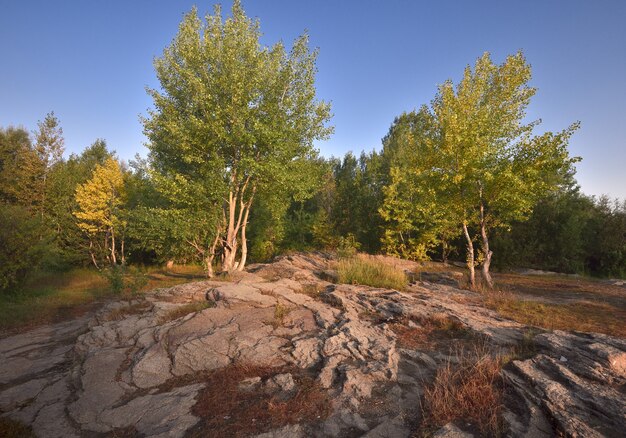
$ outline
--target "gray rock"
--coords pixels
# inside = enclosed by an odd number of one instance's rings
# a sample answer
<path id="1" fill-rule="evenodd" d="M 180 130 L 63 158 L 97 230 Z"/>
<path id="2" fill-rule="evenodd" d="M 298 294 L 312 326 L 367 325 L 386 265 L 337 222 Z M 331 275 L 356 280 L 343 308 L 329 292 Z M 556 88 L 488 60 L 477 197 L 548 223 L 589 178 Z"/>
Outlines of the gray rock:
<path id="1" fill-rule="evenodd" d="M 452 423 L 448 423 L 436 432 L 433 436 L 433 438 L 473 438 L 473 434 L 468 433 L 461 430 Z"/>
<path id="2" fill-rule="evenodd" d="M 311 435 L 306 433 L 306 429 L 300 424 L 290 425 L 268 432 L 260 434 L 255 436 L 255 438 L 305 438 Z"/>
<path id="3" fill-rule="evenodd" d="M 290 394 L 294 392 L 296 388 L 296 384 L 293 377 L 290 373 L 286 373 L 282 374 L 278 374 L 272 377 L 266 382 L 265 387 L 268 392 L 281 392 L 285 394 Z"/>
<path id="4" fill-rule="evenodd" d="M 400 416 L 396 416 L 396 417 L 388 419 L 381 423 L 373 429 L 363 436 L 363 438 L 406 438 L 411 436 L 411 431 L 404 423 L 404 422 Z"/>

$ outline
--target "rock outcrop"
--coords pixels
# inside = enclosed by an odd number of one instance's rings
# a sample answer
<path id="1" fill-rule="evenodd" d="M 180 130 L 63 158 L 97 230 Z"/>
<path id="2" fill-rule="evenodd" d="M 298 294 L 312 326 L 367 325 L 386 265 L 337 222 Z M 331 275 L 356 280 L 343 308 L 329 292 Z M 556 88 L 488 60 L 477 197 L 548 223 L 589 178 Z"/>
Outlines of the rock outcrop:
<path id="1" fill-rule="evenodd" d="M 109 303 L 96 313 L 83 318 L 0 339 L 0 409 L 3 415 L 31 426 L 38 437 L 67 437 L 135 431 L 139 437 L 182 437 L 196 430 L 201 420 L 193 409 L 201 392 L 211 390 L 202 376 L 233 366 L 255 365 L 277 370 L 271 377 L 249 376 L 238 383 L 237 390 L 246 393 L 257 391 L 274 394 L 277 401 L 287 403 L 301 391 L 297 370 L 308 373 L 333 401 L 328 414 L 312 423 L 286 424 L 275 430 L 258 429 L 258 437 L 329 436 L 410 437 L 421 420 L 420 402 L 424 389 L 440 365 L 451 359 L 448 350 L 402 346 L 394 329 L 399 324 L 418 329 L 421 322 L 443 315 L 496 349 L 512 349 L 523 339 L 528 328 L 501 318 L 475 302 L 475 293 L 455 288 L 454 277 L 423 276 L 404 291 L 329 283 L 334 277 L 331 260 L 326 255 L 287 255 L 268 265 L 255 265 L 232 282 L 202 281 L 154 291 L 138 299 Z M 502 373 L 511 393 L 503 414 L 510 436 L 620 436 L 626 428 L 626 342 L 607 335 L 555 332 L 536 335 L 537 354 L 528 359 L 512 361 Z M 450 423 L 434 436 L 472 436 Z M 205 304 L 203 310 L 181 311 L 198 302 Z"/>

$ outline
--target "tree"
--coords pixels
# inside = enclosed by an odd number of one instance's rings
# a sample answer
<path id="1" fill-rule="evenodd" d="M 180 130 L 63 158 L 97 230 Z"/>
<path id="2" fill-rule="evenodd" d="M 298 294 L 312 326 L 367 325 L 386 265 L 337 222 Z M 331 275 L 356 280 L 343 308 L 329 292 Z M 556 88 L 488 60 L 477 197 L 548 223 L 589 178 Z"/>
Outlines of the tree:
<path id="1" fill-rule="evenodd" d="M 480 231 L 483 280 L 491 287 L 493 283 L 489 270 L 493 253 L 489 245 L 489 231 L 497 227 L 508 227 L 513 221 L 526 219 L 539 199 L 559 185 L 573 170 L 573 164 L 579 159 L 568 157 L 567 146 L 569 138 L 578 127 L 577 122 L 558 134 L 547 132 L 538 136 L 533 136 L 533 131 L 540 121 L 524 123 L 527 107 L 536 90 L 528 85 L 532 71 L 521 52 L 508 57 L 502 65 L 494 65 L 487 52 L 477 60 L 473 70 L 468 66 L 460 83 L 455 88 L 450 80 L 441 86 L 432 106 L 440 131 L 439 155 L 438 166 L 435 171 L 445 181 L 451 181 L 460 195 L 459 210 L 477 215 L 477 226 Z M 470 246 L 470 238 L 465 224 L 463 231 Z"/>
<path id="2" fill-rule="evenodd" d="M 78 227 L 89 236 L 89 251 L 93 264 L 99 268 L 98 256 L 105 258 L 110 265 L 117 265 L 119 255 L 123 265 L 124 261 L 124 237 L 123 232 L 126 224 L 121 210 L 124 202 L 125 195 L 123 174 L 119 164 L 114 158 L 108 158 L 103 165 L 97 165 L 93 172 L 91 179 L 76 188 L 76 201 L 79 209 L 73 213 L 78 220 Z"/>
<path id="3" fill-rule="evenodd" d="M 25 129 L 10 127 L 6 129 L 0 129 L 0 200 L 5 203 L 19 205 L 33 210 L 37 201 L 33 194 L 37 192 L 37 171 L 41 166 L 39 158 L 33 148 L 29 134 Z"/>
<path id="4" fill-rule="evenodd" d="M 456 88 L 450 80 L 440 86 L 437 94 L 431 105 L 407 116 L 410 120 L 406 128 L 399 130 L 401 141 L 406 144 L 396 148 L 398 168 L 392 175 L 394 180 L 387 190 L 388 215 L 403 218 L 403 228 L 413 229 L 417 218 L 427 224 L 436 224 L 433 231 L 440 235 L 454 224 L 461 227 L 466 243 L 470 282 L 474 286 L 474 239 L 470 230 L 478 228 L 480 236 L 483 280 L 491 287 L 490 265 L 493 253 L 489 244 L 489 233 L 496 228 L 509 228 L 513 222 L 527 219 L 538 200 L 570 179 L 574 171 L 573 164 L 579 159 L 568 157 L 567 146 L 569 138 L 578 127 L 577 123 L 556 134 L 549 132 L 537 136 L 532 134 L 539 121 L 525 123 L 526 109 L 536 89 L 527 86 L 532 74 L 530 68 L 521 52 L 507 58 L 501 65 L 494 65 L 487 52 L 478 59 L 473 69 L 468 66 Z M 404 216 L 397 214 L 398 209 L 405 212 Z M 407 211 L 412 207 L 416 208 L 414 212 Z"/>
<path id="5" fill-rule="evenodd" d="M 43 120 L 38 122 L 38 130 L 35 134 L 36 141 L 34 149 L 39 159 L 36 178 L 37 182 L 37 190 L 36 197 L 42 219 L 46 210 L 47 196 L 49 189 L 49 181 L 50 174 L 54 166 L 61 162 L 64 149 L 64 143 L 63 132 L 58 119 L 53 112 L 49 112 Z"/>
<path id="6" fill-rule="evenodd" d="M 456 199 L 454 190 L 444 189 L 439 176 L 431 170 L 436 167 L 437 152 L 439 137 L 435 119 L 426 106 L 417 111 L 403 114 L 395 120 L 388 134 L 383 140 L 383 154 L 389 170 L 389 177 L 384 190 L 384 201 L 380 208 L 380 213 L 386 222 L 383 240 L 385 252 L 403 257 L 417 260 L 426 259 L 437 246 L 441 246 L 443 262 L 447 261 L 449 251 L 448 242 L 458 234 L 461 221 L 456 211 Z"/>
<path id="7" fill-rule="evenodd" d="M 302 180 L 298 174 L 300 160 L 314 157 L 313 140 L 327 138 L 332 131 L 326 124 L 330 117 L 330 105 L 316 100 L 314 83 L 316 51 L 308 51 L 306 35 L 296 39 L 289 54 L 281 42 L 269 47 L 261 47 L 259 22 L 247 18 L 238 0 L 233 2 L 232 17 L 223 20 L 219 6 L 202 22 L 195 8 L 185 16 L 172 43 L 155 62 L 155 68 L 162 90 L 147 90 L 154 101 L 154 108 L 143 121 L 145 133 L 149 140 L 151 166 L 162 178 L 170 181 L 170 192 L 193 199 L 199 209 L 215 211 L 218 219 L 213 227 L 213 234 L 221 249 L 223 270 L 228 271 L 244 268 L 247 256 L 247 227 L 251 208 L 257 193 L 312 182 Z M 212 263 L 215 252 L 210 252 L 206 264 Z"/>

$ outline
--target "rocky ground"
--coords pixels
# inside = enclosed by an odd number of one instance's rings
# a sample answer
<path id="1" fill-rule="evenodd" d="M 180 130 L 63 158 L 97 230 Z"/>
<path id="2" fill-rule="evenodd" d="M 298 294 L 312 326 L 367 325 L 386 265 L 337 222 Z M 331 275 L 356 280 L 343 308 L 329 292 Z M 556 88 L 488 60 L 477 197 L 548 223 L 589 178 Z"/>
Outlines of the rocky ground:
<path id="1" fill-rule="evenodd" d="M 334 284 L 331 260 L 322 254 L 284 256 L 272 264 L 251 266 L 248 272 L 230 282 L 202 281 L 154 291 L 138 299 L 110 303 L 92 315 L 0 339 L 0 415 L 29 426 L 38 437 L 181 437 L 192 436 L 323 437 L 405 437 L 422 435 L 456 437 L 496 434 L 525 437 L 574 436 L 622 436 L 626 427 L 626 340 L 599 334 L 556 331 L 543 333 L 501 318 L 477 303 L 475 293 L 456 288 L 454 275 L 421 275 L 404 291 Z M 454 366 L 463 355 L 458 351 L 478 346 L 489 355 L 506 358 L 498 385 L 503 395 L 496 429 L 481 429 L 471 419 L 434 426 L 423 397 L 442 368 Z M 412 270 L 410 262 L 401 267 Z"/>

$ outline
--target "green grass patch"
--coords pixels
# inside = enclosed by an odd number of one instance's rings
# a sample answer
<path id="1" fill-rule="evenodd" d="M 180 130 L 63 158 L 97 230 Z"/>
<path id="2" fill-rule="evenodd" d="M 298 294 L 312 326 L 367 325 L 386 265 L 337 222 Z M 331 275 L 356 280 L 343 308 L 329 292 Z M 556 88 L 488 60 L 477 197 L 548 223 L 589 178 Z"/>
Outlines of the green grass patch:
<path id="1" fill-rule="evenodd" d="M 21 330 L 47 323 L 51 323 L 77 317 L 92 309 L 96 303 L 116 297 L 126 297 L 126 293 L 116 295 L 112 289 L 110 282 L 95 269 L 79 268 L 64 272 L 44 272 L 33 275 L 20 292 L 4 294 L 0 295 L 0 331 Z M 198 266 L 175 266 L 171 271 L 158 267 L 147 268 L 143 272 L 147 281 L 142 281 L 140 287 L 132 292 L 137 293 L 160 287 L 168 287 L 202 278 L 202 268 Z"/>
<path id="2" fill-rule="evenodd" d="M 337 266 L 339 283 L 350 284 L 358 284 L 384 288 L 401 290 L 405 289 L 408 284 L 408 280 L 404 271 L 389 265 L 383 262 L 359 256 L 339 260 Z"/>

